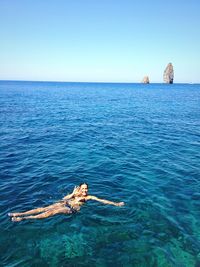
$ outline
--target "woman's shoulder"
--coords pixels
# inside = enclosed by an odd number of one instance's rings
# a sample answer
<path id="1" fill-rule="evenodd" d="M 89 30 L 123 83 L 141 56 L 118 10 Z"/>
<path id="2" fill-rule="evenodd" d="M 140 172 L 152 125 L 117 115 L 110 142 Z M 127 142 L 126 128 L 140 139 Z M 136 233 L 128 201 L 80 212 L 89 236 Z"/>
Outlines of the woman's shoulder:
<path id="1" fill-rule="evenodd" d="M 91 195 L 88 195 L 86 198 L 86 200 L 92 200 L 96 199 L 96 197 Z"/>

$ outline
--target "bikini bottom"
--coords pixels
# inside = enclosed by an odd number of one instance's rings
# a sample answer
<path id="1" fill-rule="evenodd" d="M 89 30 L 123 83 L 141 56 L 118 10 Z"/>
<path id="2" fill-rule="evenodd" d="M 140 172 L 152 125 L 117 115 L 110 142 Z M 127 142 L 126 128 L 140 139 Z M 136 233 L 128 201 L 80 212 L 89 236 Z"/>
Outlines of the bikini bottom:
<path id="1" fill-rule="evenodd" d="M 71 206 L 71 205 L 67 203 L 66 202 L 65 207 L 69 208 L 71 214 L 72 213 L 76 213 L 78 211 L 72 207 Z"/>

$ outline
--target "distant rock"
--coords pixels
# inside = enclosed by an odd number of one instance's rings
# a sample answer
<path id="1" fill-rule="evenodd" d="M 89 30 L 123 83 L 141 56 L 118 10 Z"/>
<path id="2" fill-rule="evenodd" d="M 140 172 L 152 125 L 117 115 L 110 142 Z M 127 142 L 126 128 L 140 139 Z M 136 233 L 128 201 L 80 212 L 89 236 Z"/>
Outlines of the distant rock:
<path id="1" fill-rule="evenodd" d="M 150 83 L 149 78 L 148 76 L 145 76 L 142 81 L 142 83 L 146 84 Z"/>
<path id="2" fill-rule="evenodd" d="M 172 63 L 169 63 L 166 68 L 164 72 L 163 77 L 164 82 L 169 84 L 173 84 L 174 76 L 174 72 Z"/>

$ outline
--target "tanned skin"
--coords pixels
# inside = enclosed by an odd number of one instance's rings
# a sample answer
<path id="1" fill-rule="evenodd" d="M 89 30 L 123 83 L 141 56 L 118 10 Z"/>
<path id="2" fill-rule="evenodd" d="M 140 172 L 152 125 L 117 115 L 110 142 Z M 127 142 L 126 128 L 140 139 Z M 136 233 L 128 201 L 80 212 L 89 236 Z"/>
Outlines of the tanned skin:
<path id="1" fill-rule="evenodd" d="M 115 202 L 104 199 L 99 198 L 95 196 L 89 195 L 88 194 L 88 185 L 85 183 L 83 183 L 79 186 L 74 188 L 73 192 L 72 193 L 67 195 L 60 201 L 48 206 L 34 209 L 24 212 L 9 213 L 8 216 L 10 216 L 12 221 L 18 222 L 23 220 L 32 219 L 42 219 L 50 217 L 59 214 L 70 214 L 76 211 L 80 210 L 80 208 L 83 204 L 89 200 L 92 200 L 100 202 L 104 204 L 114 205 L 119 207 L 124 205 L 124 202 Z"/>

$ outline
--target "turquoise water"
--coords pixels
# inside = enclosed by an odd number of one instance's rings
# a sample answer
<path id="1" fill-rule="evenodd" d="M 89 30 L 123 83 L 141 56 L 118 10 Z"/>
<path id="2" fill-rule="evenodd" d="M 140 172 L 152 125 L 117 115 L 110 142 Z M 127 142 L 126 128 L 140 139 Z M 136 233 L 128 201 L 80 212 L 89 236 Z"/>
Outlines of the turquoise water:
<path id="1" fill-rule="evenodd" d="M 150 267 L 187 266 L 200 266 L 200 173 L 199 169 L 200 157 L 200 85 L 172 84 L 174 85 L 156 84 L 143 85 L 139 84 L 53 83 L 43 82 L 12 82 L 0 81 L 0 88 L 0 204 L 0 246 L 1 266 L 114 266 L 143 266 Z M 123 201 L 127 204 L 122 208 L 100 204 L 96 202 L 88 202 L 79 213 L 72 215 L 59 215 L 48 219 L 13 223 L 7 215 L 10 211 L 22 211 L 51 204 L 60 199 L 82 181 L 89 183 L 90 194 L 115 201 Z"/>

